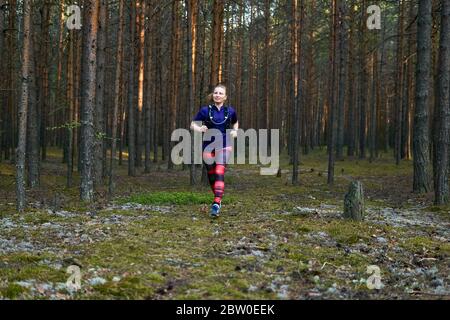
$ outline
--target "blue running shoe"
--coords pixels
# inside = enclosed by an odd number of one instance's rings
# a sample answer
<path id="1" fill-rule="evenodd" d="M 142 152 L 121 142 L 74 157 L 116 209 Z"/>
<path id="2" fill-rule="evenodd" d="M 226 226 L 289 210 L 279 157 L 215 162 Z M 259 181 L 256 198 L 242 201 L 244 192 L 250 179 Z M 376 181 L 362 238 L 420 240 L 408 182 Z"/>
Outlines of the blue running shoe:
<path id="1" fill-rule="evenodd" d="M 219 216 L 220 208 L 221 210 L 221 205 L 220 205 L 216 203 L 215 203 L 211 206 L 210 215 L 213 218 L 215 218 Z"/>

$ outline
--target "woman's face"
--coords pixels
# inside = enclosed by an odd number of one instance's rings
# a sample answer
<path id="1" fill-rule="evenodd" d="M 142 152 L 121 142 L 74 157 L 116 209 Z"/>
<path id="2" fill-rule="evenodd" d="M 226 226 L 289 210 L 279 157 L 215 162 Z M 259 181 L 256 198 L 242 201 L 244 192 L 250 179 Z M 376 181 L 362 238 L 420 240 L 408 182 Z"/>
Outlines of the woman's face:
<path id="1" fill-rule="evenodd" d="M 225 89 L 221 87 L 216 87 L 214 90 L 213 95 L 213 99 L 215 103 L 220 104 L 226 101 L 227 98 Z"/>

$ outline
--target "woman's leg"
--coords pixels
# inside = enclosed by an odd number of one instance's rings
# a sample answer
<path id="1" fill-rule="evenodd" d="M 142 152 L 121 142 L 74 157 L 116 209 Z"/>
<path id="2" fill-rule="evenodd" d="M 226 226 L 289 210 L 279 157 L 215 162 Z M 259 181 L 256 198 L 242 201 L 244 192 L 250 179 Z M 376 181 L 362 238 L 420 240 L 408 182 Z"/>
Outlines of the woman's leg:
<path id="1" fill-rule="evenodd" d="M 214 194 L 214 202 L 219 204 L 220 206 L 223 197 L 225 185 L 224 184 L 224 177 L 226 168 L 224 164 L 216 164 L 215 169 L 215 174 L 213 190 Z"/>
<path id="2" fill-rule="evenodd" d="M 230 154 L 231 154 L 231 148 L 224 148 L 217 152 L 216 158 L 215 173 L 214 184 L 213 191 L 215 196 L 214 201 L 220 205 L 222 201 L 223 196 L 225 187 L 225 179 L 224 179 L 226 168 Z"/>
<path id="3" fill-rule="evenodd" d="M 204 164 L 206 168 L 207 172 L 208 180 L 213 193 L 214 193 L 215 174 L 216 171 L 215 166 L 216 168 L 216 164 L 214 161 L 212 164 L 208 164 L 206 161 L 206 159 L 210 159 L 208 160 L 215 158 L 215 156 L 214 152 L 211 153 L 205 152 L 204 151 L 203 156 Z"/>

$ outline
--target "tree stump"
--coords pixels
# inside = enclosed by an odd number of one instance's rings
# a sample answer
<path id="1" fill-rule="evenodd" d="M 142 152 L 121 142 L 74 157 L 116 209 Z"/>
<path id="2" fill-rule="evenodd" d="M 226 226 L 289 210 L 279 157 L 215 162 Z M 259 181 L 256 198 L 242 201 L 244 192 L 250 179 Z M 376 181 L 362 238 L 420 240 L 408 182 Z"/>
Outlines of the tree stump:
<path id="1" fill-rule="evenodd" d="M 365 212 L 364 205 L 364 194 L 362 185 L 360 181 L 355 181 L 350 184 L 348 193 L 345 195 L 344 206 L 344 218 L 358 221 L 362 221 L 364 217 Z"/>

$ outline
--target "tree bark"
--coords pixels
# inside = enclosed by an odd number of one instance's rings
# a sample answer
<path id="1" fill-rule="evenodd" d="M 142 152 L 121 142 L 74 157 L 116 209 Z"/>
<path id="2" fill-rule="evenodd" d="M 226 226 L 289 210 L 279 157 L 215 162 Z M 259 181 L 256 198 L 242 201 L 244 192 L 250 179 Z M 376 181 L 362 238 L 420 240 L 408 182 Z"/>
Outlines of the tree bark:
<path id="1" fill-rule="evenodd" d="M 169 100 L 170 111 L 168 116 L 169 118 L 169 125 L 167 128 L 167 134 L 168 144 L 171 148 L 173 144 L 170 140 L 171 134 L 176 128 L 179 86 L 178 84 L 179 80 L 179 50 L 180 52 L 179 43 L 180 34 L 179 25 L 179 0 L 172 2 L 172 24 L 171 47 L 170 77 L 169 84 L 170 85 Z M 169 170 L 173 169 L 173 163 L 170 157 L 170 147 L 167 151 L 168 161 L 168 168 Z"/>
<path id="2" fill-rule="evenodd" d="M 107 37 L 108 27 L 108 0 L 102 0 L 98 2 L 100 6 L 98 28 L 98 37 L 96 81 L 96 91 L 95 126 L 94 155 L 94 163 L 95 167 L 94 172 L 94 186 L 101 186 L 103 183 L 103 157 L 104 139 L 106 135 L 105 130 L 105 117 L 104 113 L 105 107 L 105 84 L 106 86 L 105 78 Z"/>
<path id="3" fill-rule="evenodd" d="M 11 89 L 16 88 L 16 76 L 18 72 L 16 65 L 16 60 L 15 56 L 17 48 L 17 38 L 18 38 L 16 25 L 17 11 L 17 0 L 8 1 L 9 10 L 7 39 L 8 53 L 8 86 L 11 90 L 8 99 L 7 112 L 5 118 L 6 119 L 5 128 L 6 133 L 5 138 L 5 159 L 10 160 L 12 164 L 15 162 L 15 154 L 14 150 L 16 145 L 16 130 L 18 129 L 16 126 L 16 103 L 16 91 Z"/>
<path id="4" fill-rule="evenodd" d="M 40 128 L 41 157 L 44 162 L 47 157 L 48 131 L 47 129 L 49 120 L 49 67 L 48 59 L 49 55 L 49 45 L 50 39 L 49 35 L 50 13 L 50 4 L 46 1 L 44 1 L 41 11 L 41 20 L 40 51 L 40 56 L 38 62 L 38 76 L 39 82 L 38 101 L 39 105 L 38 112 L 41 121 Z"/>
<path id="5" fill-rule="evenodd" d="M 135 63 L 135 48 L 136 40 L 135 42 L 136 12 L 136 5 L 134 1 L 131 4 L 130 32 L 130 46 L 129 50 L 130 60 L 129 65 L 128 98 L 128 129 L 127 127 L 128 135 L 128 176 L 136 176 L 135 159 L 135 152 L 136 148 L 135 141 L 135 110 L 134 85 Z"/>
<path id="6" fill-rule="evenodd" d="M 213 91 L 213 87 L 217 84 L 222 81 L 221 72 L 221 67 L 222 63 L 221 58 L 221 51 L 223 35 L 223 27 L 224 5 L 224 0 L 213 0 L 213 22 L 211 38 L 212 40 L 212 51 L 211 68 L 209 88 L 209 92 Z"/>
<path id="7" fill-rule="evenodd" d="M 292 12 L 291 33 L 291 59 L 292 81 L 291 79 L 293 95 L 293 114 L 290 139 L 292 162 L 293 166 L 292 183 L 294 185 L 298 184 L 298 160 L 299 152 L 298 147 L 299 123 L 299 119 L 298 115 L 299 111 L 300 95 L 299 90 L 301 85 L 299 72 L 300 70 L 299 64 L 300 48 L 300 29 L 299 6 L 299 0 L 293 0 L 291 12 Z"/>
<path id="8" fill-rule="evenodd" d="M 397 43 L 397 77 L 395 85 L 395 90 L 396 94 L 395 105 L 396 115 L 395 124 L 395 157 L 397 166 L 400 163 L 401 155 L 402 122 L 403 116 L 402 110 L 403 96 L 404 69 L 403 62 L 403 36 L 404 32 L 403 28 L 404 14 L 404 0 L 400 0 L 399 3 L 398 31 L 399 36 Z"/>
<path id="9" fill-rule="evenodd" d="M 37 188 L 40 184 L 40 174 L 39 139 L 39 124 L 38 111 L 37 98 L 36 75 L 36 67 L 34 56 L 34 45 L 33 38 L 30 42 L 30 75 L 28 81 L 28 92 L 29 96 L 28 100 L 27 139 L 27 157 L 28 181 L 27 185 L 32 188 Z"/>
<path id="10" fill-rule="evenodd" d="M 360 221 L 364 219 L 365 212 L 364 195 L 362 184 L 358 181 L 353 181 L 350 185 L 348 193 L 345 195 L 344 206 L 344 218 L 353 220 Z"/>
<path id="11" fill-rule="evenodd" d="M 144 89 L 145 67 L 145 15 L 146 5 L 144 0 L 136 1 L 136 3 L 139 7 L 137 18 L 137 22 L 139 27 L 138 64 L 138 99 L 136 117 L 137 130 L 136 131 L 136 167 L 142 167 L 142 157 L 144 141 L 143 133 L 144 133 L 143 127 L 144 115 Z"/>
<path id="12" fill-rule="evenodd" d="M 337 36 L 339 21 L 340 17 L 338 5 L 338 0 L 333 0 L 332 9 L 331 26 L 330 59 L 329 64 L 330 62 L 331 77 L 330 86 L 329 111 L 328 134 L 328 170 L 327 181 L 330 186 L 334 183 L 335 148 L 336 142 L 336 132 L 335 119 L 337 103 L 337 94 L 339 82 L 337 84 L 338 72 L 338 67 L 336 61 L 339 61 L 339 54 L 337 50 L 338 45 L 337 44 L 338 37 Z"/>
<path id="13" fill-rule="evenodd" d="M 430 178 L 429 137 L 428 121 L 429 121 L 428 109 L 429 105 L 429 99 L 431 60 L 432 45 L 431 44 L 432 20 L 432 0 L 424 0 L 419 2 L 417 37 L 417 53 L 416 76 L 416 101 L 414 121 L 413 142 L 413 152 L 414 172 L 413 191 L 417 193 L 425 193 L 431 191 Z"/>
<path id="14" fill-rule="evenodd" d="M 356 125 L 355 127 L 356 115 L 356 105 L 355 101 L 356 93 L 357 92 L 354 88 L 354 79 L 355 69 L 353 61 L 354 61 L 354 50 L 350 49 L 348 52 L 348 68 L 349 68 L 348 73 L 348 96 L 347 131 L 347 157 L 354 157 L 355 153 L 355 133 Z M 352 26 L 349 32 L 349 48 L 353 48 L 354 42 L 354 27 Z M 351 13 L 351 21 L 354 21 L 355 14 Z M 351 9 L 350 12 L 354 12 Z"/>
<path id="15" fill-rule="evenodd" d="M 450 23 L 450 0 L 441 0 L 441 21 L 440 40 L 437 85 L 435 115 L 436 123 L 435 128 L 435 155 L 436 159 L 435 164 L 434 182 L 435 188 L 435 203 L 438 205 L 447 204 L 449 201 L 449 182 L 448 178 L 449 164 L 449 144 L 450 114 Z"/>
<path id="16" fill-rule="evenodd" d="M 265 35 L 264 70 L 264 87 L 263 91 L 264 93 L 264 97 L 263 104 L 264 112 L 260 113 L 265 116 L 265 122 L 262 127 L 268 129 L 270 129 L 271 124 L 270 119 L 270 105 L 269 100 L 271 92 L 269 82 L 270 63 L 271 37 L 271 21 L 270 2 L 269 0 L 265 0 L 264 3 Z M 269 144 L 271 140 L 269 135 Z"/>
<path id="17" fill-rule="evenodd" d="M 144 172 L 149 174 L 151 166 L 151 152 L 152 142 L 153 128 L 152 124 L 153 116 L 153 95 L 154 97 L 153 86 L 154 81 L 153 74 L 153 44 L 152 40 L 153 38 L 153 19 L 149 21 L 150 25 L 146 31 L 145 35 L 146 39 L 145 42 L 146 42 L 145 46 L 147 50 L 146 57 L 146 73 L 145 86 L 146 88 L 144 105 L 145 111 L 144 135 L 145 151 Z M 146 7 L 146 15 L 150 15 L 153 4 L 151 0 L 150 2 Z"/>
<path id="18" fill-rule="evenodd" d="M 188 62 L 187 67 L 188 76 L 189 106 L 189 116 L 193 116 L 195 105 L 195 93 L 196 85 L 195 87 L 196 71 L 196 65 L 197 25 L 197 20 L 198 0 L 186 0 L 187 15 L 188 23 L 188 27 L 187 38 L 188 42 L 187 59 Z M 194 162 L 194 157 L 193 138 L 191 144 L 191 154 L 190 175 L 190 184 L 191 186 L 196 184 L 196 166 Z"/>
<path id="19" fill-rule="evenodd" d="M 371 99 L 371 103 L 370 126 L 370 163 L 375 159 L 376 150 L 377 114 L 377 86 L 376 86 L 378 79 L 377 71 L 378 69 L 378 52 L 376 49 L 372 54 L 372 80 Z"/>
<path id="20" fill-rule="evenodd" d="M 67 78 L 66 99 L 69 109 L 67 115 L 67 157 L 67 176 L 66 184 L 69 189 L 72 185 L 73 167 L 73 159 L 74 155 L 73 148 L 73 133 L 75 129 L 73 125 L 73 115 L 75 107 L 74 90 L 74 67 L 75 51 L 74 46 L 75 42 L 73 30 L 69 30 L 69 36 L 68 40 L 69 42 L 67 62 Z"/>
<path id="21" fill-rule="evenodd" d="M 31 53 L 32 48 L 31 21 L 31 12 L 32 14 L 31 0 L 24 0 L 23 5 L 24 10 L 23 29 L 22 67 L 22 74 L 21 97 L 18 114 L 19 115 L 18 142 L 16 158 L 16 185 L 17 209 L 19 212 L 23 212 L 26 206 L 25 191 L 25 170 L 27 123 L 27 117 L 29 98 L 29 83 L 31 80 L 33 75 Z"/>
<path id="22" fill-rule="evenodd" d="M 123 63 L 123 44 L 125 23 L 124 18 L 124 0 L 119 0 L 119 24 L 117 40 L 116 62 L 115 81 L 114 92 L 115 90 L 114 101 L 114 108 L 112 120 L 111 146 L 111 150 L 109 168 L 109 173 L 108 192 L 110 196 L 112 195 L 114 186 L 113 185 L 114 159 L 116 157 L 117 135 L 118 122 L 119 112 L 119 108 L 120 102 L 124 100 L 123 97 L 122 87 Z"/>
<path id="23" fill-rule="evenodd" d="M 367 76 L 366 41 L 365 37 L 366 23 L 366 16 L 365 12 L 366 8 L 366 1 L 363 1 L 360 23 L 360 39 L 359 37 L 360 47 L 359 57 L 360 63 L 360 75 L 359 106 L 359 158 L 363 160 L 366 156 L 366 143 L 367 111 L 367 94 L 368 90 L 367 85 Z"/>
<path id="24" fill-rule="evenodd" d="M 85 0 L 85 11 L 83 31 L 83 39 L 81 69 L 81 144 L 81 150 L 80 154 L 81 158 L 81 177 L 80 196 L 81 200 L 91 202 L 94 198 L 94 147 L 95 131 L 94 124 L 96 81 L 97 51 L 98 17 L 99 17 L 99 2 L 95 0 Z"/>
<path id="25" fill-rule="evenodd" d="M 338 82 L 339 84 L 337 112 L 337 122 L 336 145 L 336 160 L 343 160 L 344 131 L 344 120 L 346 87 L 347 65 L 346 55 L 347 49 L 347 28 L 346 13 L 347 11 L 345 1 L 341 1 L 339 8 L 339 14 L 340 18 L 339 25 L 339 78 Z"/>
<path id="26" fill-rule="evenodd" d="M 0 162 L 2 161 L 3 155 L 3 143 L 5 135 L 5 125 L 4 127 L 6 110 L 5 109 L 6 101 L 4 93 L 0 92 Z M 5 52 L 6 50 L 5 46 L 4 17 L 4 10 L 5 0 L 0 0 L 0 52 Z M 4 59 L 0 63 L 0 87 L 4 88 L 5 84 L 5 75 L 6 71 L 4 67 Z"/>

